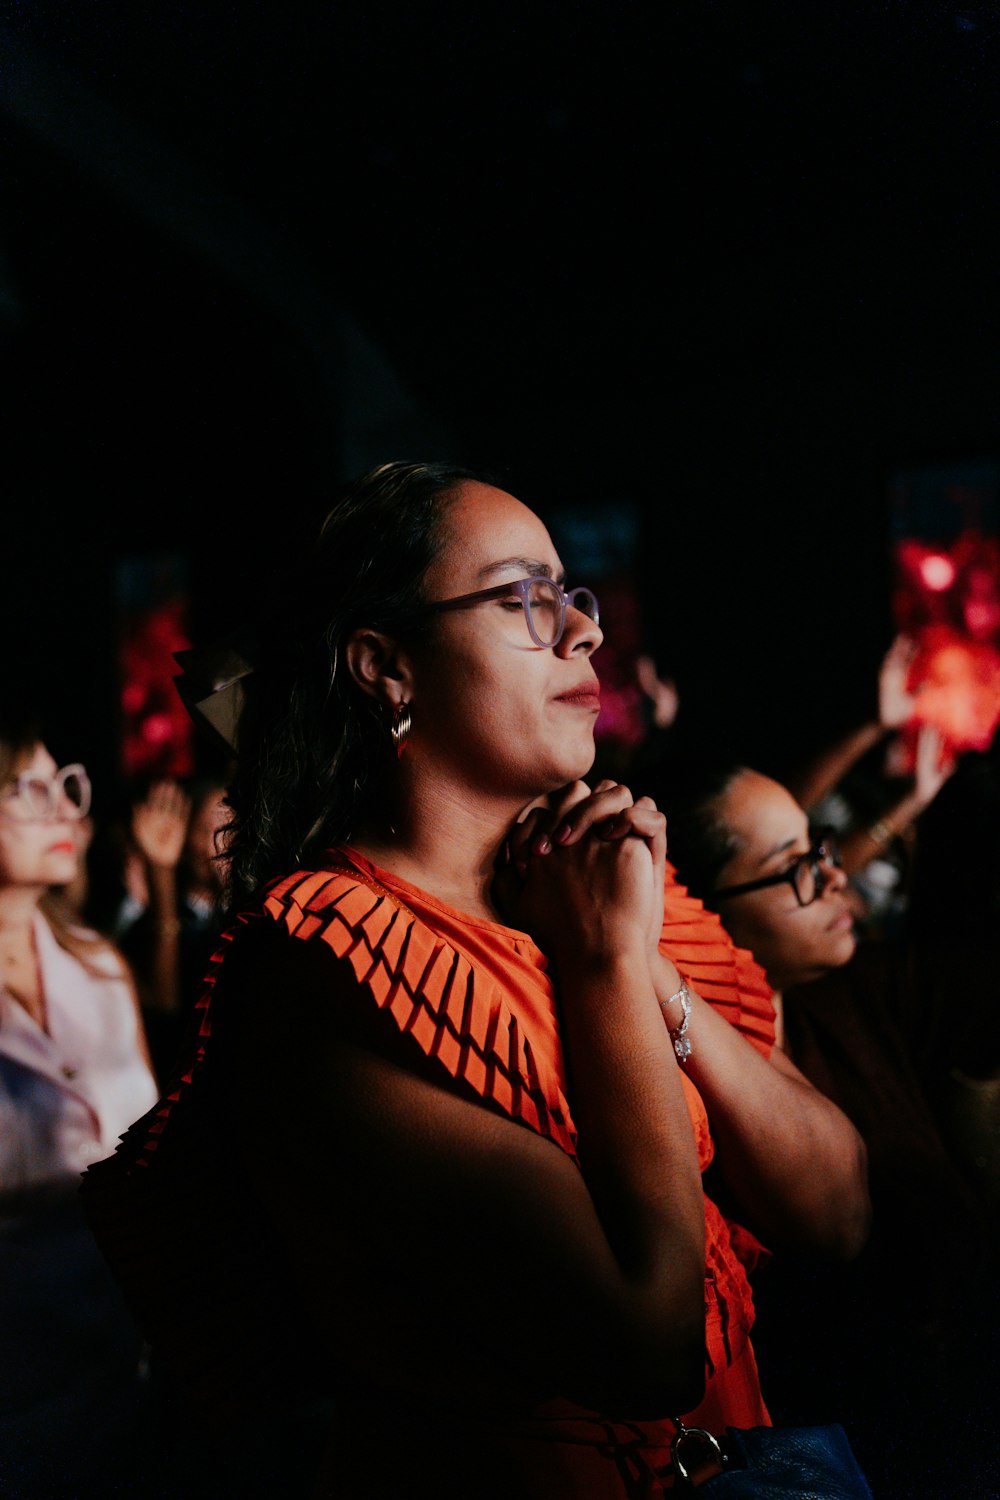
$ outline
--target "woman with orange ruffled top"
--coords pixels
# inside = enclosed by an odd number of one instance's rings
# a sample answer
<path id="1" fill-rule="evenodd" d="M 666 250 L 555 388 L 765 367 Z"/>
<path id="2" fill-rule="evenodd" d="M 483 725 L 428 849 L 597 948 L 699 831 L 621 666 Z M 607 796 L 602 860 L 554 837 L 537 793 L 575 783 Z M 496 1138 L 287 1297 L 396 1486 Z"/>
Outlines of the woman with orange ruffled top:
<path id="1" fill-rule="evenodd" d="M 672 877 L 661 812 L 613 780 L 588 785 L 600 693 L 591 658 L 602 640 L 594 594 L 565 584 L 558 553 L 540 517 L 509 493 L 465 469 L 391 462 L 350 486 L 257 624 L 253 638 L 184 657 L 184 698 L 235 750 L 227 841 L 233 919 L 205 988 L 197 1046 L 161 1102 L 84 1184 L 91 1221 L 169 1378 L 246 1493 L 293 1493 L 288 1454 L 310 1456 L 296 1478 L 310 1496 L 622 1500 L 669 1491 L 678 1421 L 708 1429 L 769 1426 L 751 1343 L 750 1266 L 786 1243 L 850 1257 L 868 1226 L 864 1147 L 846 1117 L 773 1050 L 771 995 L 762 973 Z M 704 1172 L 717 1180 L 726 1212 L 705 1192 Z"/>

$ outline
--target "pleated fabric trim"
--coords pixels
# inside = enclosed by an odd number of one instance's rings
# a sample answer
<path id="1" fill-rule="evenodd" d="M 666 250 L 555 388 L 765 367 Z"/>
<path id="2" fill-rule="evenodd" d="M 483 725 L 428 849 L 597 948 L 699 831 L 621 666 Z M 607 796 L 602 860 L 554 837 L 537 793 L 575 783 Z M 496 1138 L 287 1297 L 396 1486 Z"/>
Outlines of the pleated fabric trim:
<path id="1" fill-rule="evenodd" d="M 677 880 L 675 871 L 668 861 L 663 923 L 660 946 L 697 993 L 728 1021 L 766 1058 L 772 1053 L 775 1037 L 775 1015 L 771 989 L 764 972 L 748 951 L 737 947 L 728 936 L 718 915 L 710 911 Z"/>
<path id="2" fill-rule="evenodd" d="M 552 1141 L 576 1159 L 576 1133 L 568 1104 L 553 1070 L 540 1064 L 499 986 L 381 886 L 353 869 L 297 873 L 273 883 L 260 906 L 236 917 L 218 941 L 196 1009 L 195 1045 L 191 1058 L 154 1107 L 124 1134 L 116 1155 L 93 1165 L 84 1176 L 83 1202 L 88 1219 L 147 1335 L 169 1347 L 174 1363 L 221 1419 L 241 1409 L 239 1385 L 219 1351 L 198 1333 L 198 1283 L 208 1243 L 226 1232 L 210 1210 L 227 1192 L 226 1161 L 208 1162 L 186 1149 L 165 1154 L 173 1114 L 184 1115 L 197 1087 L 212 1031 L 212 994 L 231 944 L 248 922 L 273 921 L 298 940 L 321 941 L 350 966 L 358 983 L 424 1053 L 504 1113 Z M 753 958 L 734 949 L 717 919 L 668 878 L 663 931 L 664 948 L 693 986 L 766 1054 L 773 1039 L 771 992 Z M 719 1210 L 706 1199 L 709 1232 L 706 1277 L 706 1358 L 710 1374 L 731 1363 L 745 1345 L 752 1321 L 752 1305 L 741 1256 L 732 1254 Z M 163 1315 L 156 1289 L 166 1251 L 175 1276 L 191 1286 L 190 1306 L 184 1317 Z M 217 1288 L 219 1302 L 239 1301 Z M 253 1371 L 244 1371 L 241 1380 L 254 1387 Z"/>
<path id="3" fill-rule="evenodd" d="M 349 871 L 322 871 L 283 879 L 270 889 L 262 905 L 267 916 L 298 938 L 324 942 L 340 958 L 349 961 L 358 984 L 367 990 L 379 1008 L 392 1017 L 401 1032 L 413 1038 L 423 1053 L 504 1113 L 549 1139 L 575 1159 L 576 1135 L 569 1106 L 554 1070 L 539 1061 L 497 982 L 476 968 L 465 955 L 438 936 L 394 895 L 353 868 Z"/>

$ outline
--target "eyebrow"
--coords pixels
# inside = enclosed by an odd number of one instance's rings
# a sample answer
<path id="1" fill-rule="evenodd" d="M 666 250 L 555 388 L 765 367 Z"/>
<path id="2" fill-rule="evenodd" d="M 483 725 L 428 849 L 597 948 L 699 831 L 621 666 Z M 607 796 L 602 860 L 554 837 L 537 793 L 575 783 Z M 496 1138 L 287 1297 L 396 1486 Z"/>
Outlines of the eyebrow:
<path id="1" fill-rule="evenodd" d="M 565 582 L 565 569 L 561 570 L 555 576 L 550 565 L 537 559 L 518 557 L 512 557 L 488 564 L 479 570 L 476 578 L 485 579 L 493 574 L 506 570 L 515 568 L 523 571 L 524 576 L 542 576 L 550 578 L 562 586 Z"/>
<path id="2" fill-rule="evenodd" d="M 793 836 L 772 848 L 757 861 L 756 868 L 759 868 L 765 865 L 772 859 L 779 855 L 792 849 L 798 840 L 798 836 Z"/>

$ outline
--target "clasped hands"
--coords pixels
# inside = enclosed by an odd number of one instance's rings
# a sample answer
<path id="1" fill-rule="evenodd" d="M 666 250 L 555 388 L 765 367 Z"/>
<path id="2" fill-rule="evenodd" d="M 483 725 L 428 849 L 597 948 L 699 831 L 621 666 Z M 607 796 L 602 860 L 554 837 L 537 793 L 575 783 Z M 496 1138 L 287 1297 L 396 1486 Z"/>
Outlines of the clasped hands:
<path id="1" fill-rule="evenodd" d="M 666 849 L 666 820 L 648 796 L 634 800 L 627 786 L 605 779 L 592 789 L 583 781 L 574 782 L 526 807 L 505 840 L 494 879 L 494 897 L 506 921 L 529 933 L 557 961 L 571 952 L 576 957 L 643 949 L 651 959 L 658 946 L 662 926 Z"/>

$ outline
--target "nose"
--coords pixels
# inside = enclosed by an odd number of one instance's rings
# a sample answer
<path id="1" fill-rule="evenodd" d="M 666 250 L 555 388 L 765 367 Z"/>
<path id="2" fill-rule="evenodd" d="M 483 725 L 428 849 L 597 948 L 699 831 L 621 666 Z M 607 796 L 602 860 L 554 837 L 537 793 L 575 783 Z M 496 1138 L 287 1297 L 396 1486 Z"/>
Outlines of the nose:
<path id="1" fill-rule="evenodd" d="M 840 893 L 848 884 L 848 875 L 839 864 L 834 862 L 830 857 L 825 857 L 821 864 L 823 883 L 823 895 L 829 889 Z"/>
<path id="2" fill-rule="evenodd" d="M 567 657 L 573 654 L 583 654 L 589 656 L 600 646 L 604 638 L 601 628 L 591 617 L 571 604 L 567 604 L 563 635 L 554 648 L 557 653 Z"/>

